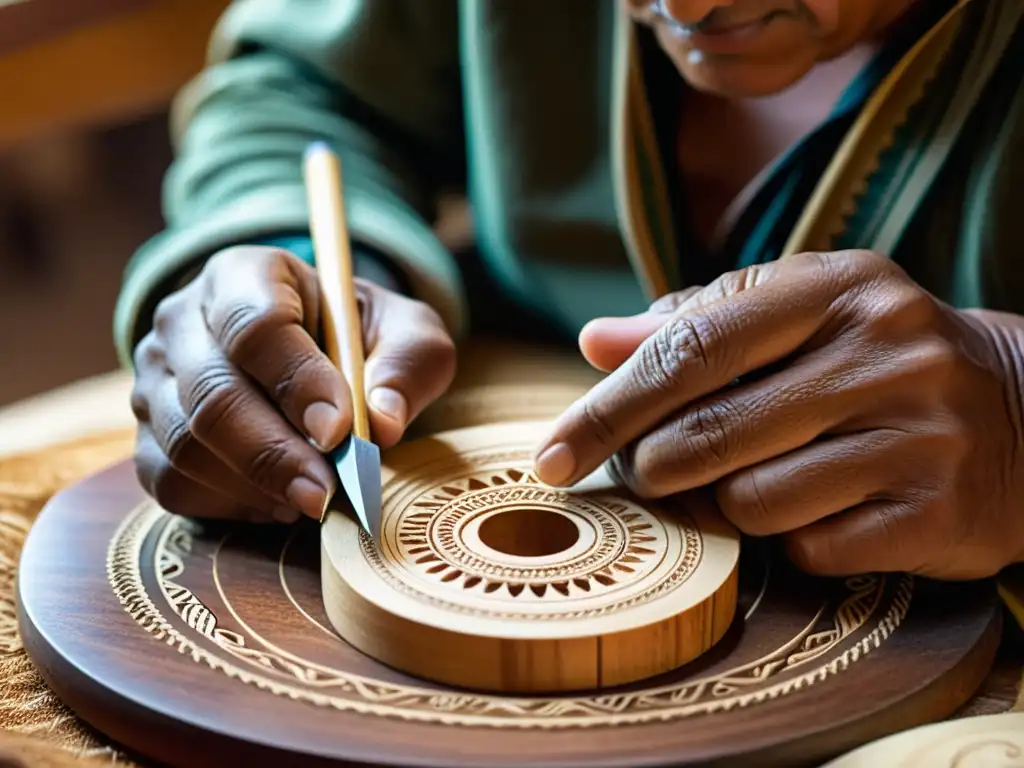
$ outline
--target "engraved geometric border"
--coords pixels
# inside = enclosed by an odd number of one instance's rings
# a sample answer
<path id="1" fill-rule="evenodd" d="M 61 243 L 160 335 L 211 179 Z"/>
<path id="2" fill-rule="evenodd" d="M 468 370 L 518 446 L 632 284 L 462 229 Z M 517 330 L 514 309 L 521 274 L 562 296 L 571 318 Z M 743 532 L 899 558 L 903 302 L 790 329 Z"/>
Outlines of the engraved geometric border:
<path id="1" fill-rule="evenodd" d="M 140 628 L 195 662 L 257 688 L 290 699 L 341 711 L 436 724 L 546 730 L 663 722 L 751 706 L 813 685 L 844 671 L 877 648 L 897 629 L 909 610 L 914 584 L 912 575 L 900 575 L 890 607 L 866 635 L 827 663 L 774 685 L 748 690 L 784 670 L 802 666 L 826 653 L 863 626 L 883 594 L 888 576 L 871 576 L 848 579 L 846 586 L 853 593 L 836 608 L 832 629 L 810 633 L 815 622 L 777 654 L 720 675 L 641 691 L 568 698 L 519 698 L 446 692 L 382 681 L 359 675 L 334 671 L 329 681 L 314 669 L 305 669 L 263 650 L 245 647 L 245 638 L 219 626 L 215 615 L 185 588 L 173 581 L 184 569 L 179 553 L 157 552 L 154 563 L 163 562 L 162 586 L 176 613 L 190 628 L 248 667 L 241 667 L 212 653 L 176 629 L 149 597 L 141 575 L 141 551 L 150 532 L 162 520 L 179 527 L 177 533 L 188 537 L 187 523 L 147 500 L 130 513 L 115 532 L 108 549 L 107 576 L 115 596 Z M 332 688 L 336 693 L 326 694 L 254 671 L 254 666 L 311 686 Z"/>

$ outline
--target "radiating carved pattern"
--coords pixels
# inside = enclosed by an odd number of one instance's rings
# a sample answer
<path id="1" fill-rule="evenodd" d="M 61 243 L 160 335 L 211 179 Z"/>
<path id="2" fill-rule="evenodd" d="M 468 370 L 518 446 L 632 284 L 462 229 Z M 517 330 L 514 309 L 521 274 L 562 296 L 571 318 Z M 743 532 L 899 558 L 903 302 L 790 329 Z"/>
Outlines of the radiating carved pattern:
<path id="1" fill-rule="evenodd" d="M 593 618 L 645 603 L 679 587 L 693 574 L 703 556 L 703 541 L 695 525 L 687 516 L 679 516 L 680 532 L 684 540 L 678 559 L 667 576 L 643 591 L 621 599 L 608 601 L 599 605 L 587 605 L 576 609 L 567 605 L 556 613 L 521 613 L 497 608 L 486 611 L 452 600 L 404 578 L 393 560 L 385 561 L 378 546 L 364 534 L 360 538 L 362 554 L 380 576 L 392 588 L 424 603 L 467 615 L 484 615 L 512 620 L 521 618 L 542 621 Z M 605 556 L 596 560 L 586 557 L 565 562 L 562 580 L 569 574 L 577 596 L 585 596 L 589 593 L 574 582 L 579 577 L 607 591 L 619 585 L 613 581 L 590 581 L 594 573 L 601 574 L 604 567 L 616 563 L 618 557 L 635 555 L 637 547 L 644 556 L 655 555 L 654 551 L 644 546 L 647 542 L 647 530 L 642 528 L 631 534 L 619 515 L 625 507 L 617 502 L 574 499 L 571 504 L 586 503 L 590 518 L 610 520 L 616 534 L 605 538 L 610 545 Z M 529 568 L 529 578 L 519 578 L 514 575 L 519 570 L 496 564 L 491 571 L 477 571 L 475 575 L 490 576 L 486 580 L 504 585 L 511 583 L 516 591 L 504 594 L 524 594 L 526 584 L 538 585 L 538 579 L 545 579 L 548 583 L 559 581 L 559 574 L 537 575 L 544 568 Z M 453 560 L 449 552 L 437 546 L 436 536 L 425 535 L 421 538 L 432 551 L 454 568 L 462 570 Z M 430 514 L 435 518 L 449 513 L 462 515 L 464 511 L 443 505 Z M 488 456 L 479 459 L 482 463 L 497 458 Z M 404 564 L 406 556 L 402 555 L 398 558 Z"/>
<path id="2" fill-rule="evenodd" d="M 402 519 L 398 533 L 399 542 L 413 562 L 443 583 L 457 582 L 465 589 L 491 594 L 500 592 L 514 598 L 530 592 L 540 598 L 548 595 L 568 597 L 617 584 L 620 579 L 636 572 L 636 565 L 657 553 L 648 546 L 658 540 L 649 533 L 654 526 L 622 504 L 601 503 L 602 516 L 592 516 L 591 521 L 599 530 L 597 544 L 580 559 L 554 567 L 510 568 L 488 562 L 460 546 L 455 532 L 461 515 L 444 512 L 467 513 L 466 506 L 495 508 L 505 504 L 547 503 L 569 505 L 571 496 L 542 486 L 533 475 L 513 468 L 447 483 L 412 504 L 413 512 Z"/>
<path id="3" fill-rule="evenodd" d="M 429 546 L 433 543 L 440 544 L 437 553 L 457 567 L 488 572 L 500 570 L 507 573 L 509 569 L 497 566 L 460 546 L 455 535 L 456 521 L 467 511 L 464 507 L 456 509 L 454 515 L 443 513 L 451 510 L 452 506 L 459 507 L 458 500 L 468 494 L 478 496 L 479 491 L 492 491 L 486 497 L 486 504 L 493 506 L 511 502 L 526 503 L 533 501 L 558 502 L 566 503 L 567 495 L 541 486 L 533 475 L 513 468 L 500 473 L 485 473 L 480 477 L 472 477 L 465 480 L 448 483 L 428 496 L 413 503 L 413 508 L 431 510 L 410 515 L 409 521 L 415 521 L 415 528 L 409 532 L 418 537 L 417 544 Z M 615 526 L 606 517 L 593 521 L 600 525 L 602 534 L 597 547 L 585 558 L 574 562 L 579 568 L 589 567 L 611 554 L 615 547 Z M 537 577 L 558 577 L 558 570 L 530 568 L 528 572 Z M 478 498 L 474 502 L 479 506 L 482 500 Z"/>
<path id="4" fill-rule="evenodd" d="M 870 619 L 886 587 L 885 577 L 865 577 L 845 582 L 851 592 L 829 616 L 824 608 L 806 630 L 777 650 L 752 664 L 714 676 L 641 691 L 589 697 L 525 698 L 443 693 L 414 686 L 390 683 L 313 665 L 300 665 L 271 652 L 245 647 L 245 638 L 218 628 L 216 617 L 206 609 L 193 611 L 189 626 L 250 668 L 238 667 L 208 651 L 168 622 L 149 597 L 142 582 L 139 557 L 147 534 L 168 515 L 148 503 L 131 514 L 112 541 L 108 556 L 108 577 L 117 598 L 143 630 L 196 661 L 242 682 L 294 700 L 345 711 L 425 722 L 508 728 L 557 728 L 602 726 L 664 721 L 745 707 L 786 695 L 839 673 L 876 648 L 899 626 L 910 605 L 914 578 L 902 575 L 896 589 L 897 595 L 873 628 L 827 663 L 773 684 L 772 677 L 803 667 L 848 639 Z M 184 520 L 173 518 L 166 522 L 172 528 L 158 554 L 164 592 L 181 587 L 174 580 L 182 574 L 193 530 Z M 181 607 L 201 602 L 190 593 L 189 598 L 172 601 L 172 609 L 184 620 Z M 831 629 L 814 632 L 820 619 L 830 620 Z M 277 680 L 259 673 L 274 673 Z"/>

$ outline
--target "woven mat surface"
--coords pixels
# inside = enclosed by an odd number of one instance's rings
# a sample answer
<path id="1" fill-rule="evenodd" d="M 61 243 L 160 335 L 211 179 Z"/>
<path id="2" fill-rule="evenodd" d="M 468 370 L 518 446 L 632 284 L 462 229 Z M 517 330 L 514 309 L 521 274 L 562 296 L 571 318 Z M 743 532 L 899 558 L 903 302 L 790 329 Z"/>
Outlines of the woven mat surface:
<path id="1" fill-rule="evenodd" d="M 67 709 L 46 686 L 27 657 L 18 633 L 15 600 L 15 588 L 18 559 L 26 535 L 36 515 L 55 492 L 107 466 L 131 455 L 134 436 L 130 430 L 116 432 L 31 454 L 0 460 L 0 729 L 0 766 L 39 766 L 43 768 L 70 766 L 133 765 L 131 761 L 90 730 Z M 1007 576 L 1002 586 L 1003 595 L 1011 609 L 1024 624 L 1024 578 L 1019 570 Z M 475 422 L 462 410 L 458 421 Z M 1023 700 L 1018 702 L 1018 709 L 1024 709 Z"/>
<path id="2" fill-rule="evenodd" d="M 5 729 L 0 734 L 0 766 L 21 765 L 44 768 L 69 766 L 130 765 L 128 761 L 82 724 L 80 720 L 61 703 L 39 676 L 23 648 L 17 625 L 15 593 L 18 560 L 25 537 L 37 514 L 55 492 L 111 464 L 130 456 L 133 448 L 133 431 L 122 431 L 76 442 L 70 445 L 0 461 L 0 724 Z"/>

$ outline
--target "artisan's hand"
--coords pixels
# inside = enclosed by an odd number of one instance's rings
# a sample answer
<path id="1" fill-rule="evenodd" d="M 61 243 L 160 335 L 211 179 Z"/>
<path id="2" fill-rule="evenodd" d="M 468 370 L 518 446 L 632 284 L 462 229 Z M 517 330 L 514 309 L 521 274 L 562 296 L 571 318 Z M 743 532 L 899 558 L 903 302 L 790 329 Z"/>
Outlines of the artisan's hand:
<path id="1" fill-rule="evenodd" d="M 596 320 L 581 334 L 581 347 L 592 364 L 612 373 L 564 414 L 538 452 L 538 475 L 551 485 L 570 486 L 614 455 L 611 467 L 640 496 L 655 498 L 713 485 L 721 510 L 740 530 L 755 536 L 783 534 L 794 562 L 811 572 L 830 575 L 902 570 L 949 579 L 985 577 L 1024 555 L 1024 471 L 1018 352 L 981 313 L 958 312 L 932 298 L 886 258 L 863 252 L 802 255 L 732 273 L 689 295 L 667 297 L 640 317 Z"/>
<path id="2" fill-rule="evenodd" d="M 167 297 L 156 310 L 153 330 L 139 343 L 135 355 L 136 381 L 131 403 L 139 424 L 136 460 L 138 475 L 145 488 L 165 509 L 184 515 L 293 523 L 301 513 L 317 519 L 335 487 L 334 474 L 320 451 L 332 450 L 349 434 L 352 417 L 350 393 L 342 374 L 318 348 L 319 292 L 315 270 L 287 252 L 272 248 L 242 247 L 224 251 L 210 259 L 201 274 L 181 290 Z M 449 387 L 454 371 L 454 346 L 439 317 L 425 305 L 363 281 L 358 281 L 367 358 L 365 371 L 371 426 L 375 441 L 384 448 L 397 443 L 412 418 Z"/>

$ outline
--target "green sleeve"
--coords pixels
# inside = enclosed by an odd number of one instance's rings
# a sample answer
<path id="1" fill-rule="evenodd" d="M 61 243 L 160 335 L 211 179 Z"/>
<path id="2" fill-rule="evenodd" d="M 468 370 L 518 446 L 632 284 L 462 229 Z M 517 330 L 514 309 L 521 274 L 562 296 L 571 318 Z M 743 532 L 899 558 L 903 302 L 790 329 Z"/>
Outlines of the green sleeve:
<path id="1" fill-rule="evenodd" d="M 140 247 L 126 269 L 115 312 L 115 340 L 121 361 L 129 366 L 134 345 L 149 330 L 155 305 L 210 255 L 225 247 L 309 230 L 301 158 L 312 140 L 329 141 L 342 157 L 349 227 L 354 241 L 385 255 L 403 272 L 414 295 L 436 308 L 456 338 L 465 331 L 465 300 L 455 260 L 433 233 L 434 199 L 445 168 L 457 167 L 463 158 L 456 2 L 449 0 L 235 0 L 212 34 L 207 68 L 177 96 L 171 117 L 175 159 L 166 176 L 163 195 L 166 229 Z"/>

